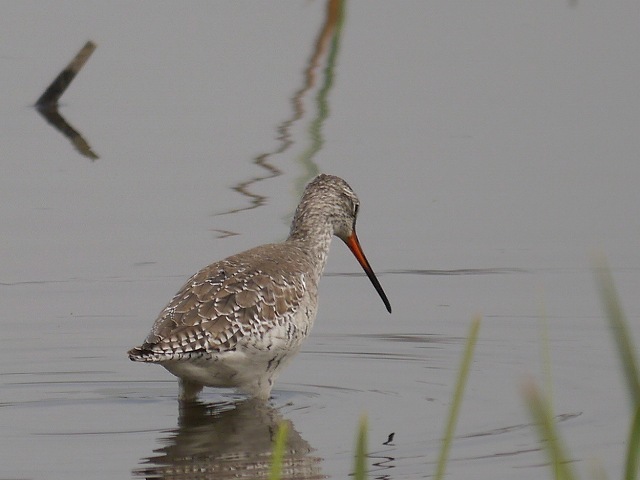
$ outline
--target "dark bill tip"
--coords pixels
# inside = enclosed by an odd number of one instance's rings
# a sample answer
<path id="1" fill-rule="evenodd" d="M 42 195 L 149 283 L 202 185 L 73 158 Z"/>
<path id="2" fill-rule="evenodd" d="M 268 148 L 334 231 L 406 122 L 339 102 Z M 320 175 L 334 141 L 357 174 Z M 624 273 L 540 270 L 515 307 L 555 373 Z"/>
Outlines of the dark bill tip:
<path id="1" fill-rule="evenodd" d="M 345 242 L 360 264 L 382 300 L 388 312 L 391 313 L 392 311 L 390 303 L 383 289 L 369 263 L 366 258 L 358 240 L 355 229 L 352 234 L 345 241 Z"/>

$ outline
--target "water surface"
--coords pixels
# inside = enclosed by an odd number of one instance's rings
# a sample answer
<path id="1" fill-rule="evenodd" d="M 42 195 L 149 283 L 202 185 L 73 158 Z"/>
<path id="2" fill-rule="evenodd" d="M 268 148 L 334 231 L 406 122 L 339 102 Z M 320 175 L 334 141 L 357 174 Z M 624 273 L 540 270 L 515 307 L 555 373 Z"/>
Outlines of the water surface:
<path id="1" fill-rule="evenodd" d="M 354 436 L 360 414 L 369 414 L 370 478 L 415 479 L 433 473 L 458 363 L 472 315 L 482 313 L 483 322 L 448 468 L 449 478 L 544 478 L 550 474 L 521 397 L 522 383 L 531 376 L 541 382 L 543 337 L 547 336 L 552 363 L 554 409 L 575 466 L 583 474 L 599 463 L 615 478 L 620 472 L 630 414 L 622 377 L 594 284 L 589 260 L 596 249 L 607 254 L 637 345 L 640 340 L 639 189 L 638 14 L 636 2 L 387 2 L 352 0 L 336 11 L 337 2 L 172 4 L 57 2 L 55 7 L 28 2 L 5 3 L 0 17 L 3 100 L 1 108 L 0 294 L 2 309 L 0 345 L 0 478 L 191 478 L 196 471 L 218 479 L 232 471 L 249 479 L 263 473 L 276 423 L 287 421 L 293 434 L 287 463 L 296 478 L 346 478 L 351 471 Z M 362 199 L 358 236 L 394 307 L 388 314 L 346 247 L 335 241 L 321 288 L 320 311 L 312 336 L 276 385 L 272 403 L 259 409 L 232 392 L 207 390 L 197 408 L 180 412 L 175 379 L 160 367 L 130 363 L 125 352 L 144 338 L 156 315 L 189 275 L 208 263 L 257 244 L 282 240 L 304 184 L 319 171 L 344 176 Z M 60 112 L 100 158 L 91 160 L 31 107 L 51 80 L 89 38 L 98 48 L 62 99 Z"/>

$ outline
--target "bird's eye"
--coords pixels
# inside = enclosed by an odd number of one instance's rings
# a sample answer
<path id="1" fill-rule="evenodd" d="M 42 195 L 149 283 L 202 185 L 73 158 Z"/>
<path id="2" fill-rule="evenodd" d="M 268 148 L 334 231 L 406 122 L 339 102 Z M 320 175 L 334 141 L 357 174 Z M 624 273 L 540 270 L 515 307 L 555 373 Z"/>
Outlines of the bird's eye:
<path id="1" fill-rule="evenodd" d="M 354 203 L 353 208 L 353 213 L 354 217 L 357 216 L 359 209 L 359 203 Z"/>

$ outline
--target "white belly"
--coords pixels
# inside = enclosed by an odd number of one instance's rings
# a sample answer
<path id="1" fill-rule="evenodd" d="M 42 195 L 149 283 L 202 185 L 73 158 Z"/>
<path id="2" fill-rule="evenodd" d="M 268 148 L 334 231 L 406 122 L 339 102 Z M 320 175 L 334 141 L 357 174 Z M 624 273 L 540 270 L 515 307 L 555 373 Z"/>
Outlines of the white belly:
<path id="1" fill-rule="evenodd" d="M 313 324 L 315 311 L 311 312 L 307 310 L 301 317 L 282 326 L 276 326 L 261 336 L 247 335 L 240 339 L 234 350 L 220 353 L 214 352 L 202 353 L 178 360 L 168 360 L 158 362 L 176 376 L 187 381 L 211 387 L 219 387 L 236 388 L 243 392 L 259 398 L 267 399 L 273 386 L 274 381 L 282 370 L 298 352 L 303 341 L 309 333 Z"/>

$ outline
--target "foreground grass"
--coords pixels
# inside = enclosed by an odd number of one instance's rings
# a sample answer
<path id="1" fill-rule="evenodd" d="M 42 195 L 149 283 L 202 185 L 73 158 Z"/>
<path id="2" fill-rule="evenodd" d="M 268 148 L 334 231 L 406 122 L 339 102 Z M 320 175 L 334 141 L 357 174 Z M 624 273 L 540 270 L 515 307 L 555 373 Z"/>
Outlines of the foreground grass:
<path id="1" fill-rule="evenodd" d="M 631 341 L 631 336 L 627 326 L 627 322 L 618 297 L 610 270 L 603 257 L 596 260 L 595 270 L 596 278 L 601 298 L 620 359 L 621 367 L 624 371 L 632 409 L 623 477 L 626 480 L 636 480 L 638 473 L 638 463 L 640 459 L 640 381 L 634 347 Z M 538 429 L 538 435 L 548 456 L 555 479 L 570 480 L 577 478 L 568 458 L 567 449 L 557 431 L 552 413 L 551 403 L 531 380 L 525 385 L 524 394 L 530 413 Z"/>
<path id="2" fill-rule="evenodd" d="M 475 346 L 480 326 L 480 318 L 476 317 L 472 322 L 466 344 L 461 365 L 459 370 L 450 410 L 448 415 L 435 475 L 435 480 L 441 480 L 444 476 L 450 448 L 454 434 L 459 411 L 462 401 Z"/>
<path id="3" fill-rule="evenodd" d="M 354 480 L 365 480 L 367 476 L 366 456 L 367 454 L 367 433 L 368 429 L 367 424 L 367 418 L 364 414 L 361 418 L 359 426 L 356 444 L 356 449 L 354 465 Z"/>
<path id="4" fill-rule="evenodd" d="M 286 447 L 286 442 L 288 431 L 288 424 L 282 420 L 278 427 L 274 443 L 271 465 L 269 480 L 280 480 L 282 473 L 282 468 L 284 452 Z"/>
<path id="5" fill-rule="evenodd" d="M 610 271 L 604 259 L 599 259 L 595 268 L 599 291 L 617 348 L 621 363 L 621 367 L 624 371 L 632 409 L 623 477 L 624 480 L 637 480 L 640 457 L 640 377 L 635 356 L 635 351 L 627 324 L 614 284 Z M 552 470 L 553 478 L 560 480 L 573 480 L 577 478 L 573 469 L 567 449 L 557 430 L 550 400 L 542 392 L 531 379 L 524 385 L 523 394 L 544 449 L 547 454 Z M 481 319 L 475 318 L 472 323 L 458 374 L 450 409 L 447 419 L 439 457 L 434 478 L 440 480 L 444 477 L 449 452 L 451 445 L 478 334 Z M 365 480 L 367 476 L 366 458 L 367 454 L 367 416 L 362 416 L 359 425 L 357 437 L 353 476 L 355 480 Z M 275 442 L 270 480 L 279 480 L 286 437 L 286 424 L 282 423 L 278 431 Z M 550 366 L 547 364 L 548 382 L 547 394 L 550 394 Z"/>

